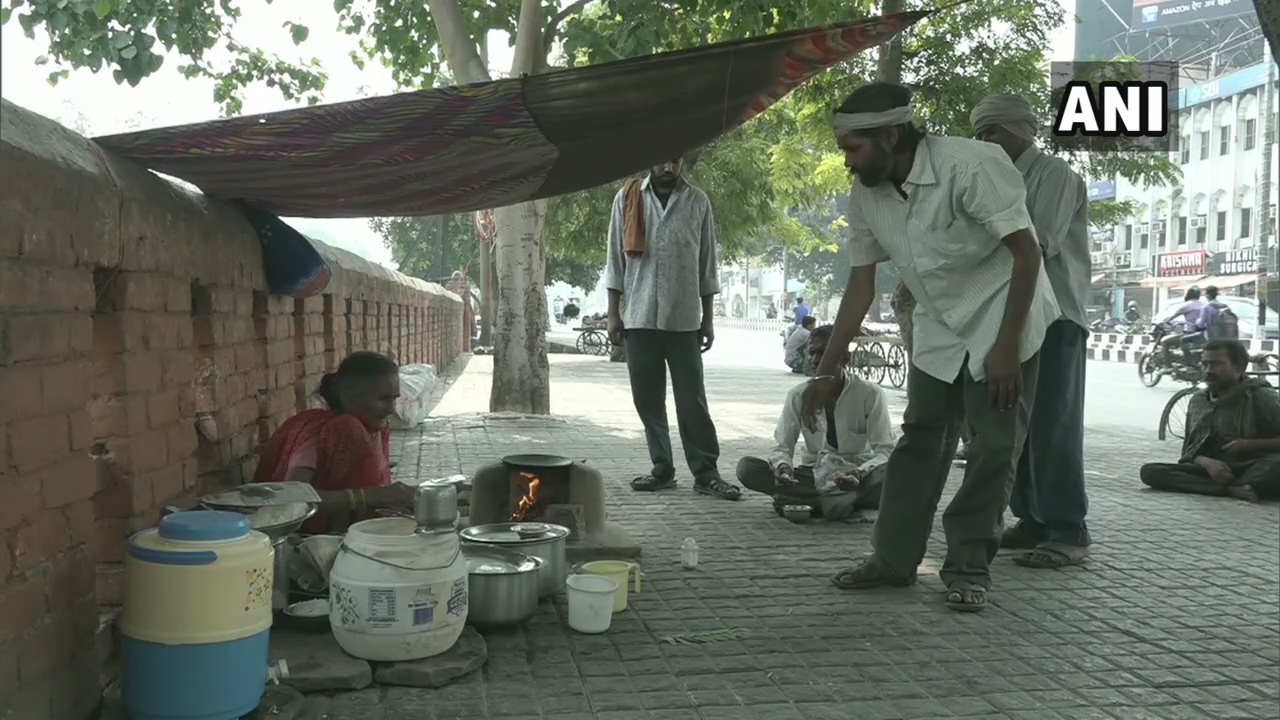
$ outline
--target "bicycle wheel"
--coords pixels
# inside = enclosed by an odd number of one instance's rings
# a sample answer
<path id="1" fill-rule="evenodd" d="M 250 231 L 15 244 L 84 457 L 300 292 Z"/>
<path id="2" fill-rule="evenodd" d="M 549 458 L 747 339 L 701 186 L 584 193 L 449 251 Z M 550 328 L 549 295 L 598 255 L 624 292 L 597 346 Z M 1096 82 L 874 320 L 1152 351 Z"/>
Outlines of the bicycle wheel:
<path id="1" fill-rule="evenodd" d="M 580 354 L 588 354 L 586 343 L 586 338 L 587 332 L 584 331 L 579 334 L 575 342 L 575 347 Z"/>
<path id="2" fill-rule="evenodd" d="M 1198 387 L 1193 386 L 1180 390 L 1172 396 L 1163 409 L 1158 430 L 1158 438 L 1163 441 L 1171 437 L 1181 440 L 1185 436 L 1187 413 L 1191 397 L 1198 391 Z"/>
<path id="3" fill-rule="evenodd" d="M 1160 383 L 1161 375 L 1157 372 L 1155 355 L 1143 353 L 1139 357 L 1137 365 L 1139 378 L 1146 387 L 1154 387 Z"/>
<path id="4" fill-rule="evenodd" d="M 886 373 L 886 358 L 884 350 L 881 344 L 877 342 L 869 345 L 868 350 L 868 366 L 867 379 L 874 384 L 880 384 L 883 380 Z"/>
<path id="5" fill-rule="evenodd" d="M 905 383 L 908 370 L 906 356 L 902 346 L 897 344 L 890 344 L 887 354 L 887 361 L 886 374 L 892 386 L 901 390 Z"/>

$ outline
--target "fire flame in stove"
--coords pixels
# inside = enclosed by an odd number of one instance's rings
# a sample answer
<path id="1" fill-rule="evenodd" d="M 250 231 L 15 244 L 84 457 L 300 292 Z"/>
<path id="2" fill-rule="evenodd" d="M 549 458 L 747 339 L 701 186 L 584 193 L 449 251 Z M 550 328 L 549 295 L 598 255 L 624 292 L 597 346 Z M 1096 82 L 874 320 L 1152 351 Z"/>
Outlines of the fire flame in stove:
<path id="1" fill-rule="evenodd" d="M 525 495 L 521 498 L 515 511 L 511 515 L 510 520 L 514 522 L 519 521 L 523 521 L 527 519 L 526 515 L 536 504 L 538 497 L 538 490 L 540 483 L 540 479 L 534 474 L 526 472 L 520 472 L 518 476 L 520 480 L 527 488 Z"/>

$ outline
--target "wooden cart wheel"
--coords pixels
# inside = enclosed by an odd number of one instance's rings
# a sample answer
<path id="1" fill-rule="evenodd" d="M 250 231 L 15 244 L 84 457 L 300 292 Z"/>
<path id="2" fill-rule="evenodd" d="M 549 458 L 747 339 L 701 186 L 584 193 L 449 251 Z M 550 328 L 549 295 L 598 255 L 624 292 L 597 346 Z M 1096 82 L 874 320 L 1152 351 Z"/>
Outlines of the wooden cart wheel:
<path id="1" fill-rule="evenodd" d="M 875 384 L 879 384 L 884 380 L 886 360 L 885 353 L 882 343 L 873 343 L 868 346 L 867 369 L 867 380 Z"/>
<path id="2" fill-rule="evenodd" d="M 579 353 L 585 354 L 589 354 L 587 347 L 587 340 L 586 338 L 590 331 L 579 332 L 578 338 L 575 343 L 575 346 Z"/>
<path id="3" fill-rule="evenodd" d="M 891 385 L 895 388 L 901 389 L 905 385 L 908 369 L 905 351 L 901 345 L 892 344 L 888 347 L 886 373 Z"/>
<path id="4" fill-rule="evenodd" d="M 596 330 L 591 330 L 583 334 L 584 351 L 588 354 L 599 356 L 608 354 L 608 344 L 602 334 Z"/>

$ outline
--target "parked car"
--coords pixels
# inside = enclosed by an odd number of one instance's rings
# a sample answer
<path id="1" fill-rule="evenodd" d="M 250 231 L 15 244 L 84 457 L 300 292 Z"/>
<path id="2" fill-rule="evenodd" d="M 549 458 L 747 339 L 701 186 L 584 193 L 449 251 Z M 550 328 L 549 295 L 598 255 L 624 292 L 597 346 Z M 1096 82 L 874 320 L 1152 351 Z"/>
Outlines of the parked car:
<path id="1" fill-rule="evenodd" d="M 1254 298 L 1220 295 L 1217 299 L 1228 305 L 1238 318 L 1239 338 L 1243 340 L 1263 339 L 1274 340 L 1280 339 L 1280 317 L 1275 308 L 1268 308 L 1267 325 L 1259 332 L 1257 327 L 1258 321 L 1258 303 Z M 1172 304 L 1154 319 L 1155 323 L 1167 322 L 1182 303 L 1177 302 Z"/>

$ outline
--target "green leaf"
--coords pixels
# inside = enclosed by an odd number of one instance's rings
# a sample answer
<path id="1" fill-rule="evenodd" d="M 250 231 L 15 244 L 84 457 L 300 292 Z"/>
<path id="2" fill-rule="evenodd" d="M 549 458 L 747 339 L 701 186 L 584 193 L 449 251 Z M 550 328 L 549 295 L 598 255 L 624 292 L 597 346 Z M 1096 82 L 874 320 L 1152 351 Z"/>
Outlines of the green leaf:
<path id="1" fill-rule="evenodd" d="M 104 19 L 111 13 L 114 7 L 114 3 L 113 0 L 96 0 L 94 7 L 94 12 L 99 19 Z"/>
<path id="2" fill-rule="evenodd" d="M 132 37 L 130 34 L 123 32 L 118 32 L 111 35 L 110 44 L 113 49 L 120 50 L 132 44 Z"/>
<path id="3" fill-rule="evenodd" d="M 35 18 L 30 14 L 24 14 L 19 16 L 19 23 L 25 35 L 28 39 L 34 39 L 34 32 Z"/>
<path id="4" fill-rule="evenodd" d="M 12 14 L 12 9 L 8 7 L 0 7 L 0 25 L 7 24 L 11 18 Z"/>
<path id="5" fill-rule="evenodd" d="M 290 25 L 290 31 L 292 39 L 295 45 L 300 45 L 308 39 L 309 35 L 309 27 L 294 23 Z"/>
<path id="6" fill-rule="evenodd" d="M 133 59 L 137 54 L 137 48 L 131 45 L 120 50 L 120 57 L 127 60 Z"/>

